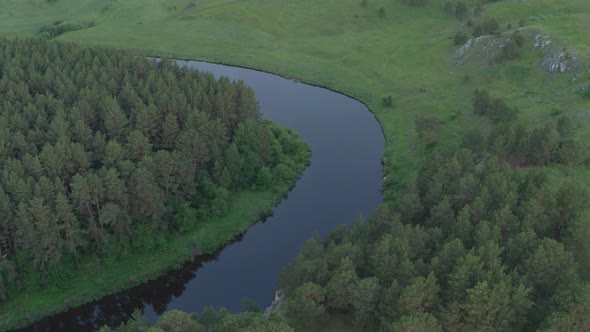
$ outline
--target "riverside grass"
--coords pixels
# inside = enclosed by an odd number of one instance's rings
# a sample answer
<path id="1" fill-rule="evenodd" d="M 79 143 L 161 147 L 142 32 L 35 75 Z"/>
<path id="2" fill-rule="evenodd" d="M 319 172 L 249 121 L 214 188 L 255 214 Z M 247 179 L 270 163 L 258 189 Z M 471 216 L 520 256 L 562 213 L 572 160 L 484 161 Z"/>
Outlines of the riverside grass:
<path id="1" fill-rule="evenodd" d="M 495 96 L 502 96 L 508 104 L 520 108 L 519 118 L 533 128 L 554 119 L 556 114 L 569 115 L 576 126 L 575 135 L 583 142 L 590 142 L 590 102 L 576 94 L 571 80 L 577 72 L 583 80 L 590 80 L 586 66 L 576 72 L 546 73 L 538 67 L 540 59 L 537 53 L 530 52 L 530 37 L 520 59 L 499 65 L 476 59 L 457 67 L 451 56 L 455 49 L 451 38 L 464 23 L 444 14 L 442 0 L 432 0 L 425 8 L 405 6 L 400 0 L 369 0 L 366 8 L 360 6 L 360 0 L 201 0 L 197 2 L 176 0 L 58 0 L 54 4 L 41 0 L 0 0 L 0 35 L 11 37 L 35 36 L 42 26 L 60 21 L 93 27 L 63 34 L 56 39 L 92 46 L 96 45 L 127 50 L 134 55 L 151 55 L 200 60 L 248 67 L 275 73 L 344 93 L 365 103 L 381 123 L 386 139 L 384 155 L 386 200 L 394 199 L 397 188 L 409 178 L 429 151 L 415 134 L 414 121 L 418 115 L 435 117 L 443 123 L 438 139 L 439 149 L 455 149 L 464 131 L 474 128 L 489 131 L 489 125 L 470 111 L 474 88 L 486 88 Z M 590 56 L 590 2 L 586 0 L 503 0 L 485 6 L 486 15 L 497 19 L 504 32 L 508 24 L 516 27 L 523 18 L 528 27 L 546 34 L 554 41 L 576 54 L 583 64 Z M 560 165 L 550 167 L 551 178 L 560 183 L 568 176 L 590 188 L 590 170 L 586 165 L 568 169 Z M 382 97 L 392 95 L 396 107 L 384 107 Z M 383 6 L 387 12 L 384 18 L 378 17 L 377 10 Z M 10 309 L 0 308 L 1 316 Z"/>

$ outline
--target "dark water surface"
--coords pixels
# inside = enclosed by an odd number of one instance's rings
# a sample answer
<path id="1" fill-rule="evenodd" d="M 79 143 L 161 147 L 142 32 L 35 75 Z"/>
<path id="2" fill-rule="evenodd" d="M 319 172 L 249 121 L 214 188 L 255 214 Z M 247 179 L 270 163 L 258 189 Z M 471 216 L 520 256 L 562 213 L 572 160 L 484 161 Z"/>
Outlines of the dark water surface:
<path id="1" fill-rule="evenodd" d="M 272 302 L 277 279 L 281 270 L 294 259 L 302 244 L 316 232 L 322 237 L 339 224 L 352 224 L 362 215 L 366 216 L 383 200 L 380 192 L 382 175 L 381 157 L 385 141 L 379 124 L 363 104 L 349 97 L 324 89 L 300 83 L 274 75 L 247 69 L 190 61 L 177 61 L 182 64 L 234 80 L 242 80 L 253 88 L 259 100 L 263 117 L 297 131 L 312 148 L 312 161 L 292 191 L 274 210 L 273 215 L 263 222 L 258 222 L 249 231 L 215 255 L 199 258 L 178 270 L 170 272 L 156 280 L 46 319 L 27 329 L 35 331 L 93 331 L 104 325 L 116 326 L 127 320 L 135 309 L 141 309 L 147 318 L 153 321 L 165 310 L 176 309 L 190 312 L 201 311 L 206 305 L 223 306 L 233 312 L 242 310 L 239 303 L 245 297 L 258 303 L 262 309 Z"/>

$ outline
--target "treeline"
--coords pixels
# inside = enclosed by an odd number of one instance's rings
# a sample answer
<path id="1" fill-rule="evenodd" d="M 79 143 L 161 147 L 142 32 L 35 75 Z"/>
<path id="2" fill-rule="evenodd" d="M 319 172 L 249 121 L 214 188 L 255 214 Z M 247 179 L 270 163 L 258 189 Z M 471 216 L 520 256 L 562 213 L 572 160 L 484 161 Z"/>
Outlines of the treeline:
<path id="1" fill-rule="evenodd" d="M 121 325 L 116 331 L 147 331 L 151 328 L 173 331 L 185 331 L 188 325 L 191 331 L 289 331 L 292 327 L 307 329 L 317 326 L 325 315 L 349 316 L 360 329 L 371 331 L 507 331 L 530 330 L 553 331 L 590 331 L 590 282 L 579 272 L 580 264 L 588 264 L 576 260 L 574 253 L 589 250 L 584 240 L 577 234 L 587 234 L 590 224 L 587 213 L 589 194 L 575 182 L 569 181 L 554 185 L 543 170 L 516 170 L 495 157 L 481 162 L 468 148 L 450 154 L 434 153 L 424 162 L 415 179 L 400 195 L 396 201 L 383 204 L 366 221 L 362 220 L 350 227 L 341 224 L 321 242 L 314 237 L 303 246 L 294 264 L 283 270 L 278 285 L 285 293 L 285 300 L 268 320 L 258 313 L 230 314 L 208 308 L 201 314 L 186 314 L 175 311 L 165 313 L 155 325 L 144 322 L 139 315 L 126 324 Z"/>
<path id="2" fill-rule="evenodd" d="M 414 183 L 393 203 L 383 205 L 364 222 L 336 229 L 321 243 L 315 238 L 307 242 L 300 252 L 295 263 L 283 272 L 279 282 L 286 295 L 285 312 L 293 326 L 313 325 L 323 313 L 352 315 L 357 326 L 374 331 L 503 331 L 544 329 L 553 330 L 588 330 L 590 326 L 590 284 L 581 278 L 573 252 L 588 249 L 583 243 L 570 241 L 574 234 L 590 227 L 585 211 L 588 204 L 588 193 L 575 183 L 567 181 L 557 186 L 551 183 L 543 171 L 514 170 L 505 163 L 493 157 L 480 163 L 471 151 L 465 149 L 449 155 L 434 153 L 421 168 Z"/>
<path id="3" fill-rule="evenodd" d="M 230 82 L 227 78 L 215 79 L 212 75 L 198 72 L 165 60 L 159 61 L 131 57 L 119 52 L 102 49 L 84 49 L 71 45 L 37 39 L 0 40 L 0 302 L 24 287 L 29 291 L 42 287 L 67 287 L 67 281 L 82 255 L 123 255 L 129 250 L 153 249 L 163 242 L 170 225 L 184 233 L 213 217 L 222 215 L 228 210 L 231 192 L 243 189 L 267 189 L 274 183 L 289 183 L 295 179 L 307 157 L 307 148 L 292 132 L 261 121 L 257 101 L 252 90 L 242 82 Z"/>
<path id="4" fill-rule="evenodd" d="M 557 121 L 548 123 L 540 128 L 529 129 L 516 121 L 518 109 L 509 107 L 501 98 L 492 98 L 486 90 L 476 90 L 473 101 L 473 113 L 488 118 L 494 126 L 488 137 L 484 137 L 478 130 L 473 130 L 464 135 L 463 146 L 471 149 L 476 152 L 491 151 L 495 156 L 504 160 L 515 166 L 548 165 L 552 163 L 559 163 L 569 166 L 573 166 L 582 163 L 585 157 L 584 146 L 572 136 L 573 126 L 568 116 L 561 116 Z"/>

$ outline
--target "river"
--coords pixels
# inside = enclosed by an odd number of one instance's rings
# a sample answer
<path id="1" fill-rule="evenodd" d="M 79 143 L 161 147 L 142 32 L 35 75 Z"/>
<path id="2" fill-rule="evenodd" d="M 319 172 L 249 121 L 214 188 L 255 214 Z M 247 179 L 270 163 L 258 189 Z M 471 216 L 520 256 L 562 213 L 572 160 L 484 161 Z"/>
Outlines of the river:
<path id="1" fill-rule="evenodd" d="M 282 269 L 295 258 L 298 251 L 305 241 L 315 234 L 323 237 L 338 224 L 351 224 L 373 211 L 381 201 L 382 166 L 381 161 L 384 145 L 384 138 L 378 122 L 363 104 L 349 97 L 321 88 L 308 85 L 267 73 L 241 68 L 191 61 L 178 61 L 179 64 L 225 76 L 233 80 L 242 80 L 253 88 L 260 103 L 263 118 L 293 129 L 312 147 L 312 162 L 295 186 L 273 211 L 273 215 L 255 224 L 243 235 L 214 255 L 200 258 L 162 276 L 158 279 L 104 298 L 100 300 L 45 319 L 24 330 L 33 331 L 95 331 L 105 324 L 114 327 L 127 320 L 135 309 L 142 310 L 146 318 L 154 322 L 164 310 L 177 309 L 190 312 L 200 311 L 207 305 L 222 306 L 233 312 L 242 310 L 241 299 L 247 298 L 255 302 L 263 309 L 272 302 L 277 279 Z"/>

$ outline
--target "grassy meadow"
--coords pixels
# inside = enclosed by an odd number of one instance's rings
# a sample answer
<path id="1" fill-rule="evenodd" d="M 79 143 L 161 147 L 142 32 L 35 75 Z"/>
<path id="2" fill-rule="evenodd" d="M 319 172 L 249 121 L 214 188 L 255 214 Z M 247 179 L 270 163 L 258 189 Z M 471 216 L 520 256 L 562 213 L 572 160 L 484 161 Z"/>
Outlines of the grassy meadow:
<path id="1" fill-rule="evenodd" d="M 34 37 L 42 26 L 57 22 L 78 23 L 88 28 L 62 34 L 55 39 L 86 45 L 95 45 L 127 50 L 133 55 L 152 55 L 201 60 L 248 67 L 271 72 L 345 93 L 365 103 L 381 123 L 386 137 L 384 160 L 387 186 L 386 199 L 394 197 L 396 188 L 404 183 L 429 151 L 415 133 L 415 118 L 420 115 L 434 117 L 442 123 L 437 136 L 438 147 L 451 150 L 459 145 L 462 133 L 472 128 L 490 129 L 486 120 L 472 114 L 471 104 L 474 88 L 486 88 L 494 96 L 504 98 L 508 104 L 520 108 L 519 119 L 534 127 L 565 114 L 570 116 L 575 127 L 575 134 L 587 148 L 590 141 L 590 99 L 584 99 L 575 92 L 576 88 L 589 81 L 590 33 L 590 0 L 504 0 L 484 6 L 486 15 L 497 19 L 503 32 L 510 25 L 515 28 L 523 19 L 530 32 L 521 57 L 501 65 L 491 64 L 486 59 L 470 58 L 458 66 L 451 55 L 459 47 L 453 45 L 452 37 L 465 23 L 445 14 L 442 0 L 431 0 L 427 7 L 410 7 L 397 0 L 368 0 L 368 7 L 362 7 L 359 0 L 198 0 L 58 0 L 52 4 L 45 0 L 0 0 L 0 37 Z M 577 56 L 579 63 L 575 72 L 549 73 L 540 69 L 541 55 L 530 50 L 536 32 L 547 35 L 552 42 Z M 568 176 L 590 187 L 590 167 L 581 165 L 572 169 L 552 165 L 551 175 L 558 183 Z M 74 288 L 68 294 L 47 296 L 37 300 L 41 309 L 50 298 L 61 303 L 74 294 L 85 296 Z M 0 330 L 7 319 L 1 316 L 16 314 L 13 308 L 0 307 Z M 381 99 L 388 94 L 393 97 L 394 107 L 385 107 Z M 378 17 L 377 10 L 382 7 L 387 11 L 385 17 Z M 115 284 L 106 276 L 103 280 L 107 286 Z"/>

